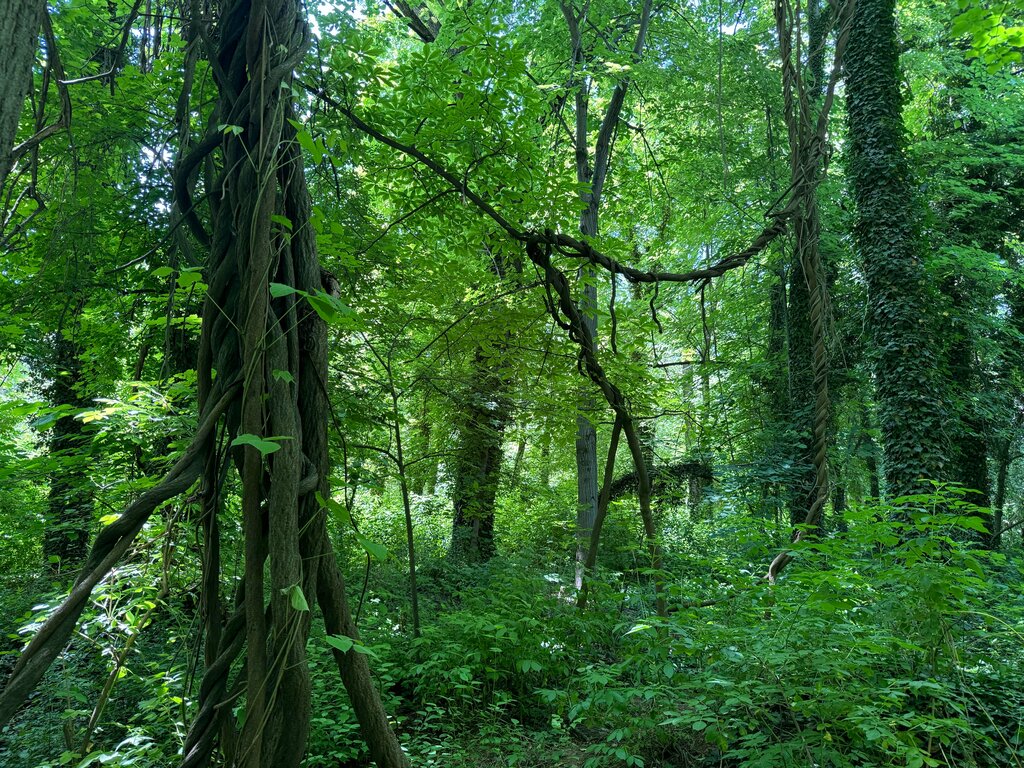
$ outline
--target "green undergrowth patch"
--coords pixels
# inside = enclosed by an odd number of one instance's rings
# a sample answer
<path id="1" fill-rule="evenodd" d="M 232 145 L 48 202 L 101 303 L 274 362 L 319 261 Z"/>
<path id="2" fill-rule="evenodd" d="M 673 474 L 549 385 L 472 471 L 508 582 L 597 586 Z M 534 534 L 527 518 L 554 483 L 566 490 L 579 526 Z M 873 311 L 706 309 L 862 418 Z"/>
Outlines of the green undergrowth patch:
<path id="1" fill-rule="evenodd" d="M 705 552 L 704 575 L 692 564 L 685 578 L 669 575 L 670 616 L 650 614 L 651 584 L 635 573 L 603 573 L 595 584 L 589 609 L 576 609 L 570 580 L 563 574 L 542 575 L 509 558 L 460 576 L 464 588 L 439 611 L 426 617 L 420 639 L 394 637 L 375 648 L 378 676 L 411 753 L 422 765 L 734 766 L 748 768 L 784 766 L 973 766 L 989 768 L 1022 765 L 1024 705 L 1024 615 L 1018 560 L 983 551 L 970 542 L 979 520 L 945 496 L 912 498 L 898 507 L 852 511 L 847 535 L 806 539 L 791 548 L 795 560 L 774 587 L 761 579 L 742 535 L 714 541 L 699 530 L 690 531 L 692 550 Z M 382 621 L 366 634 L 389 635 Z"/>

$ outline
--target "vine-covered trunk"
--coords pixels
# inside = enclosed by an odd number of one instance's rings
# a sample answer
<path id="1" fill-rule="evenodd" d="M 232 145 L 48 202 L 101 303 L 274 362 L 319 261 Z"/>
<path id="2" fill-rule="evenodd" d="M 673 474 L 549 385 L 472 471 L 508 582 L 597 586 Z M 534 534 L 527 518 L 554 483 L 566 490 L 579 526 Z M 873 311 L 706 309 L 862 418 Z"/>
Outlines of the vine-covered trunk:
<path id="1" fill-rule="evenodd" d="M 825 302 L 816 293 L 825 289 L 820 272 L 824 269 L 820 246 L 820 220 L 817 203 L 820 161 L 816 158 L 807 158 L 796 165 L 791 179 L 794 189 L 807 185 L 804 195 L 809 198 L 793 221 L 795 239 L 788 294 L 789 304 L 787 313 L 790 422 L 797 439 L 797 448 L 793 457 L 796 470 L 795 495 L 790 507 L 792 525 L 803 524 L 811 513 L 817 498 L 817 470 L 815 460 L 815 377 L 816 311 L 824 311 Z M 825 46 L 829 29 L 829 13 L 823 12 L 816 0 L 807 3 L 808 56 L 803 76 L 807 115 L 801 120 L 806 126 L 804 133 L 810 134 L 811 123 L 818 118 L 825 81 Z M 791 137 L 791 158 L 817 150 L 809 146 L 810 135 L 802 137 Z M 816 266 L 813 277 L 805 267 L 811 260 Z M 826 445 L 832 436 L 825 434 Z"/>
<path id="2" fill-rule="evenodd" d="M 241 394 L 227 412 L 226 432 L 234 448 L 223 455 L 239 466 L 245 566 L 234 630 L 208 638 L 208 666 L 200 712 L 186 745 L 186 764 L 203 765 L 219 730 L 236 763 L 250 768 L 298 766 L 304 756 L 311 717 L 310 682 L 305 650 L 310 624 L 309 600 L 315 596 L 332 632 L 357 638 L 317 497 L 329 496 L 326 326 L 306 297 L 315 297 L 318 308 L 337 300 L 321 273 L 310 218 L 310 203 L 294 126 L 290 80 L 305 50 L 308 32 L 303 7 L 294 0 L 236 0 L 222 16 L 215 71 L 220 95 L 217 123 L 232 128 L 221 132 L 222 170 L 213 187 L 221 195 L 211 200 L 213 226 L 207 275 L 209 283 L 199 357 L 200 401 L 205 406 L 224 381 L 241 381 Z M 381 766 L 404 765 L 404 759 L 387 724 L 364 658 L 351 651 L 336 657 L 373 757 Z M 227 701 L 228 690 L 244 689 L 245 715 L 235 735 Z M 215 497 L 224 471 L 216 461 L 207 462 L 203 497 Z M 216 537 L 208 536 L 206 585 L 218 584 Z M 245 662 L 234 685 L 227 685 L 227 671 L 238 651 L 244 637 Z M 215 597 L 206 596 L 207 609 L 216 610 Z M 207 515 L 216 515 L 219 505 L 207 504 Z"/>
<path id="3" fill-rule="evenodd" d="M 794 445 L 790 446 L 794 470 L 793 497 L 789 503 L 791 525 L 802 524 L 815 498 L 815 469 L 813 459 L 813 434 L 814 408 L 811 319 L 810 314 L 810 295 L 807 284 L 807 276 L 800 262 L 799 254 L 795 254 L 789 271 L 790 283 L 788 292 L 789 303 L 787 311 L 789 340 L 788 345 L 789 404 L 788 421 L 794 437 Z M 802 244 L 798 244 L 795 250 L 799 250 Z"/>
<path id="4" fill-rule="evenodd" d="M 942 478 L 946 463 L 944 400 L 945 383 L 939 371 L 927 286 L 919 228 L 921 213 L 915 198 L 910 169 L 904 149 L 905 137 L 901 114 L 899 55 L 895 16 L 895 0 L 857 0 L 846 65 L 849 149 L 848 170 L 856 204 L 855 244 L 869 291 L 868 319 L 875 352 L 873 361 L 879 424 L 888 492 L 892 497 L 930 489 L 927 481 Z"/>
<path id="5" fill-rule="evenodd" d="M 202 479 L 204 546 L 202 585 L 207 664 L 196 712 L 184 745 L 183 767 L 207 766 L 219 744 L 227 764 L 249 768 L 297 768 L 304 756 L 311 717 L 310 686 L 306 649 L 314 595 L 329 634 L 357 637 L 318 496 L 329 497 L 326 325 L 308 298 L 321 310 L 338 302 L 319 265 L 301 154 L 297 142 L 290 80 L 305 51 L 308 34 L 305 11 L 297 0 L 234 0 L 224 7 L 216 29 L 217 49 L 208 51 L 219 95 L 212 132 L 183 159 L 176 176 L 176 196 L 189 228 L 210 251 L 205 273 L 207 288 L 198 361 L 200 424 L 192 443 L 164 479 L 143 493 L 117 520 L 102 529 L 71 593 L 42 626 L 25 649 L 0 699 L 0 724 L 8 720 L 66 644 L 94 588 L 124 556 L 155 509 Z M 409 764 L 390 728 L 364 655 L 351 650 L 334 654 L 373 760 L 382 768 L 403 768 Z M 245 571 L 227 610 L 220 603 L 221 564 L 218 517 L 223 507 L 220 494 L 232 463 L 240 472 Z M 192 169 L 219 148 L 216 178 L 206 178 L 212 232 L 208 234 L 191 203 L 188 179 Z"/>
<path id="6" fill-rule="evenodd" d="M 494 555 L 494 512 L 503 455 L 503 444 L 510 413 L 507 397 L 508 382 L 502 370 L 500 361 L 478 349 L 474 357 L 472 381 L 464 404 L 454 469 L 453 488 L 454 515 L 451 553 L 462 559 L 474 562 L 485 561 Z M 499 354 L 503 344 L 495 345 Z"/>
<path id="7" fill-rule="evenodd" d="M 832 71 L 828 84 L 824 84 L 824 47 L 829 27 L 813 2 L 809 8 L 811 40 L 807 78 L 800 57 L 800 9 L 786 0 L 775 0 L 775 15 L 780 44 L 784 109 L 790 147 L 791 203 L 794 207 L 793 225 L 795 249 L 794 274 L 802 276 L 799 288 L 791 284 L 791 292 L 804 292 L 807 298 L 806 315 L 810 356 L 810 370 L 805 374 L 810 385 L 806 399 L 813 403 L 806 425 L 810 431 L 805 433 L 813 476 L 802 490 L 801 518 L 795 514 L 793 522 L 811 527 L 820 525 L 829 491 L 827 452 L 831 422 L 826 333 L 827 286 L 820 251 L 820 219 L 817 202 L 817 190 L 822 174 L 829 115 L 836 83 L 847 41 L 848 3 L 836 8 L 836 38 Z M 768 581 L 773 581 L 792 558 L 783 551 L 772 562 L 768 571 Z M 792 538 L 798 541 L 805 531 L 795 530 Z M 791 370 L 791 378 L 800 375 L 800 370 Z"/>
<path id="8" fill-rule="evenodd" d="M 83 453 L 87 440 L 82 420 L 75 416 L 89 405 L 78 391 L 82 381 L 81 347 L 74 339 L 58 331 L 52 347 L 52 380 L 46 390 L 51 406 L 68 408 L 74 411 L 60 416 L 49 433 L 49 456 L 55 468 L 51 471 L 43 546 L 43 555 L 51 571 L 67 573 L 83 561 L 87 552 L 93 523 L 93 498 L 88 477 L 88 462 Z"/>

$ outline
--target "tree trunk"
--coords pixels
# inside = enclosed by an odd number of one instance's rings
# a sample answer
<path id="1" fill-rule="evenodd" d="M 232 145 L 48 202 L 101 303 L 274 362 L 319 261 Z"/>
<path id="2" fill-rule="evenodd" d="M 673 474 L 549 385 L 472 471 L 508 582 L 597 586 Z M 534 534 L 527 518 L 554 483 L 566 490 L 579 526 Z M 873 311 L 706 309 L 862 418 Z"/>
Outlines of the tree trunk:
<path id="1" fill-rule="evenodd" d="M 947 323 L 943 337 L 952 339 L 947 361 L 951 380 L 951 389 L 956 390 L 957 418 L 952 430 L 951 462 L 953 478 L 967 489 L 965 500 L 980 507 L 989 507 L 988 430 L 981 400 L 976 394 L 982 390 L 983 384 L 976 361 L 974 333 L 963 323 Z M 970 290 L 964 285 L 965 277 L 959 276 L 944 281 L 943 292 L 949 297 L 955 316 L 972 312 Z M 992 521 L 985 516 L 983 521 L 987 526 Z"/>
<path id="2" fill-rule="evenodd" d="M 796 444 L 791 446 L 793 467 L 793 496 L 789 503 L 791 524 L 798 525 L 803 523 L 815 499 L 815 469 L 813 458 L 814 403 L 810 299 L 806 275 L 797 254 L 789 270 L 790 280 L 788 295 L 788 362 L 790 405 L 788 419 Z"/>
<path id="3" fill-rule="evenodd" d="M 586 190 L 581 195 L 580 231 L 588 241 L 599 234 L 598 217 L 603 189 L 610 166 L 612 148 L 625 96 L 630 84 L 629 76 L 622 78 L 613 91 L 601 122 L 591 159 L 589 139 L 589 92 L 592 84 L 588 75 L 575 85 L 575 161 L 577 182 Z M 576 520 L 577 547 L 576 558 L 576 588 L 581 588 L 587 551 L 598 510 L 598 479 L 596 430 L 588 415 L 595 410 L 595 399 L 592 394 L 581 397 L 577 419 L 576 453 L 578 502 Z M 586 56 L 580 24 L 587 16 L 586 3 L 578 15 L 573 3 L 560 0 L 561 10 L 568 29 L 574 75 L 586 68 Z M 583 326 L 590 338 L 596 339 L 597 322 L 596 311 L 597 292 L 593 268 L 580 269 L 584 284 L 581 306 Z M 639 61 L 644 49 L 652 11 L 653 0 L 645 0 L 636 27 L 637 31 L 632 53 L 634 60 Z"/>
<path id="4" fill-rule="evenodd" d="M 805 266 L 808 249 L 814 248 L 813 260 L 820 261 L 820 223 L 816 201 L 809 201 L 795 223 L 795 248 L 790 270 L 788 321 L 788 366 L 790 385 L 790 422 L 799 443 L 792 461 L 796 469 L 795 496 L 790 507 L 792 525 L 804 524 L 817 498 L 817 472 L 815 464 L 815 383 L 814 354 L 815 334 L 812 317 L 812 290 L 824 290 L 824 286 L 810 286 Z M 809 36 L 807 65 L 804 77 L 811 120 L 817 119 L 825 81 L 825 48 L 829 14 L 823 13 L 817 0 L 809 0 L 807 7 Z M 816 198 L 819 162 L 815 159 L 812 170 L 815 182 L 807 194 Z M 806 149 L 791 148 L 791 156 Z M 826 443 L 831 442 L 831 434 L 825 434 Z M 792 179 L 794 185 L 799 184 L 799 176 Z"/>
<path id="5" fill-rule="evenodd" d="M 310 683 L 306 654 L 311 615 L 307 596 L 317 596 L 328 633 L 357 638 L 318 497 L 329 498 L 330 463 L 327 441 L 327 332 L 325 323 L 303 297 L 315 295 L 323 302 L 337 302 L 336 287 L 321 274 L 292 101 L 292 74 L 302 62 L 309 36 L 304 7 L 296 0 L 234 0 L 226 6 L 216 28 L 218 67 L 212 68 L 219 95 L 214 121 L 240 126 L 240 131 L 213 130 L 183 161 L 174 189 L 187 224 L 209 251 L 206 294 L 197 368 L 201 423 L 189 448 L 164 479 L 146 491 L 116 520 L 101 530 L 71 593 L 49 617 L 23 652 L 0 698 L 0 724 L 6 723 L 67 643 L 93 590 L 127 552 L 159 505 L 190 489 L 202 475 L 205 494 L 221 486 L 231 463 L 240 474 L 245 563 L 233 615 L 221 632 L 206 639 L 220 651 L 205 670 L 198 708 L 184 746 L 183 767 L 208 766 L 219 737 L 232 765 L 242 768 L 297 768 L 304 757 L 311 718 Z M 380 768 L 405 768 L 409 765 L 390 727 L 363 653 L 334 654 L 371 754 Z M 213 234 L 207 233 L 181 181 L 218 147 L 222 155 L 218 179 L 205 178 Z M 203 588 L 218 589 L 217 561 L 204 569 Z M 214 436 L 222 434 L 231 449 L 220 452 Z M 235 723 L 235 702 L 245 705 L 242 722 Z M 203 504 L 207 514 L 216 514 L 217 504 Z M 272 282 L 286 290 L 270 292 Z"/>
<path id="6" fill-rule="evenodd" d="M 846 59 L 849 151 L 848 172 L 856 204 L 855 244 L 869 291 L 868 319 L 873 345 L 873 359 L 879 419 L 888 491 L 893 497 L 931 489 L 927 481 L 943 478 L 946 461 L 944 399 L 946 383 L 941 376 L 934 343 L 926 276 L 922 262 L 924 253 L 919 234 L 920 208 L 916 202 L 909 164 L 904 150 L 905 140 L 900 89 L 899 54 L 895 17 L 895 0 L 859 0 L 856 6 Z"/>
<path id="7" fill-rule="evenodd" d="M 585 562 L 598 512 L 598 495 L 597 436 L 595 426 L 587 414 L 597 408 L 593 395 L 586 395 L 581 398 L 576 422 L 577 426 L 575 447 L 577 478 L 577 498 L 576 531 L 577 542 L 575 584 L 578 590 L 582 587 Z M 596 335 L 597 319 L 592 309 L 596 303 L 596 287 L 586 286 L 584 293 L 584 299 L 581 303 L 585 313 L 583 319 L 592 336 Z"/>
<path id="8" fill-rule="evenodd" d="M 0 0 L 0 69 L 0 190 L 2 190 L 13 163 L 12 153 L 25 97 L 31 82 L 32 63 L 37 47 L 37 40 L 41 16 L 45 6 L 40 0 Z"/>
<path id="9" fill-rule="evenodd" d="M 50 478 L 43 552 L 50 571 L 66 573 L 81 564 L 88 550 L 89 538 L 93 523 L 93 498 L 87 472 L 88 463 L 83 453 L 87 442 L 82 421 L 73 414 L 60 416 L 50 433 L 49 449 L 50 459 L 59 464 Z M 53 343 L 52 381 L 46 389 L 51 406 L 65 406 L 81 412 L 89 404 L 78 391 L 82 380 L 81 351 L 79 344 L 58 330 Z"/>
<path id="10" fill-rule="evenodd" d="M 451 552 L 457 557 L 473 562 L 485 561 L 494 555 L 494 511 L 502 461 L 504 433 L 509 419 L 509 407 L 506 396 L 507 382 L 501 370 L 501 362 L 486 356 L 478 348 L 473 365 L 473 379 L 466 399 L 454 467 L 453 490 L 454 514 Z"/>
<path id="11" fill-rule="evenodd" d="M 1004 515 L 1006 488 L 1010 463 L 1010 439 L 1004 438 L 999 441 L 996 454 L 997 467 L 995 493 L 992 509 L 991 528 L 986 544 L 989 549 L 998 550 L 1001 545 L 1001 536 L 1004 523 Z"/>

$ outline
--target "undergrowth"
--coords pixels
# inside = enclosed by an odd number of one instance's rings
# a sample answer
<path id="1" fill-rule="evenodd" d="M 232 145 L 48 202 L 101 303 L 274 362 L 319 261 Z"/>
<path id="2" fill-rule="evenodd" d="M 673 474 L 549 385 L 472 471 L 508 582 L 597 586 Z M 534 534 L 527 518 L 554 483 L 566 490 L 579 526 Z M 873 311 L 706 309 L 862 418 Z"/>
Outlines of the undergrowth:
<path id="1" fill-rule="evenodd" d="M 376 572 L 362 611 L 363 643 L 390 711 L 415 766 L 512 766 L 598 768 L 606 766 L 780 768 L 787 766 L 1012 768 L 1024 764 L 1024 611 L 1019 558 L 984 551 L 971 543 L 982 520 L 954 496 L 937 495 L 904 500 L 899 507 L 851 511 L 845 535 L 809 537 L 792 547 L 795 559 L 776 586 L 764 582 L 745 535 L 737 528 L 724 537 L 720 520 L 679 527 L 666 574 L 643 570 L 597 573 L 587 610 L 576 609 L 571 573 L 540 573 L 528 552 L 501 556 L 484 566 L 455 565 L 427 556 L 422 635 L 414 640 L 403 617 L 402 564 L 395 559 Z M 148 626 L 139 626 L 140 611 L 158 603 L 150 590 L 138 590 L 126 576 L 98 594 L 91 617 L 48 686 L 4 733 L 0 765 L 159 766 L 173 764 L 196 693 L 187 691 L 192 650 L 167 640 L 188 635 L 188 606 L 178 597 L 161 602 Z M 315 703 L 307 766 L 367 766 L 359 730 L 333 666 L 323 634 L 310 639 Z M 85 751 L 64 749 L 64 758 L 45 764 L 39 745 L 79 744 L 98 692 L 85 682 L 113 675 L 116 685 Z M 662 579 L 671 598 L 668 617 L 652 615 L 653 580 Z M 140 633 L 120 672 L 113 672 L 117 652 L 134 633 Z M 351 585 L 358 606 L 361 583 Z"/>

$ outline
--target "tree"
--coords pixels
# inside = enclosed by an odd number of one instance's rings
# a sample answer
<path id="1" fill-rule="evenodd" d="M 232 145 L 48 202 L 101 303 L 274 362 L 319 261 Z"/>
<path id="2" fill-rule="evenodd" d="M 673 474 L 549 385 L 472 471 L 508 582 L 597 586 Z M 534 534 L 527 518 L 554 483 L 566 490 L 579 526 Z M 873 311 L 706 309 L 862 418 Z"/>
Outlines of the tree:
<path id="1" fill-rule="evenodd" d="M 0 17 L 4 20 L 0 27 L 0 47 L 5 53 L 0 62 L 0 188 L 2 190 L 15 158 L 13 151 L 25 96 L 30 85 L 32 61 L 37 47 L 37 34 L 44 5 L 38 0 L 4 0 L 0 5 Z"/>
<path id="2" fill-rule="evenodd" d="M 8 720 L 69 638 L 93 588 L 122 557 L 156 508 L 202 479 L 203 514 L 215 529 L 223 507 L 223 476 L 229 462 L 239 467 L 246 567 L 230 614 L 222 627 L 219 595 L 206 594 L 208 665 L 201 690 L 199 711 L 186 740 L 184 766 L 205 765 L 218 739 L 230 758 L 250 767 L 298 765 L 304 754 L 310 718 L 309 681 L 305 649 L 311 619 L 306 595 L 315 596 L 329 634 L 350 639 L 335 646 L 335 657 L 372 755 L 380 767 L 408 764 L 387 722 L 364 655 L 352 645 L 358 637 L 326 527 L 323 499 L 329 498 L 330 467 L 327 452 L 326 323 L 337 300 L 320 270 L 296 128 L 292 77 L 304 54 L 308 33 L 302 7 L 291 0 L 273 0 L 253 6 L 242 0 L 227 7 L 219 20 L 217 49 L 208 51 L 219 92 L 216 126 L 183 161 L 176 192 L 180 208 L 196 239 L 210 249 L 205 274 L 208 286 L 198 364 L 200 424 L 192 443 L 165 478 L 143 494 L 99 534 L 72 591 L 27 646 L 0 698 L 0 720 Z M 188 173 L 216 149 L 223 155 L 210 204 L 212 232 L 208 232 L 193 205 Z M 230 671 L 244 646 L 245 721 L 236 724 L 230 708 L 222 706 L 231 692 Z M 204 585 L 220 584 L 219 538 L 204 557 Z M 231 447 L 217 450 L 214 436 L 221 427 Z"/>
<path id="3" fill-rule="evenodd" d="M 928 288 L 921 239 L 921 212 L 905 150 L 894 0 L 861 0 L 855 7 L 846 66 L 849 148 L 847 167 L 856 204 L 855 242 L 868 287 L 868 316 L 873 342 L 873 363 L 887 490 L 894 497 L 930 489 L 927 481 L 944 478 L 948 451 L 943 436 L 945 399 L 940 356 L 931 341 L 935 326 L 931 311 L 934 304 Z"/>
<path id="4" fill-rule="evenodd" d="M 569 79 L 574 91 L 575 119 L 574 139 L 576 179 L 582 190 L 581 199 L 584 205 L 580 215 L 580 231 L 585 238 L 595 238 L 599 233 L 599 216 L 604 188 L 610 167 L 614 143 L 625 98 L 630 85 L 630 75 L 624 74 L 615 86 L 599 125 L 592 155 L 590 149 L 590 109 L 592 77 L 587 73 L 594 65 L 587 55 L 581 25 L 586 22 L 590 7 L 588 2 L 578 12 L 574 3 L 560 0 L 560 6 L 569 34 L 572 68 Z M 577 561 L 580 565 L 577 576 L 577 589 L 582 585 L 582 567 L 599 510 L 597 444 L 596 428 L 587 412 L 594 410 L 593 396 L 584 398 L 577 419 L 576 445 L 578 504 L 576 523 L 578 540 Z M 584 283 L 582 303 L 587 330 L 592 337 L 597 337 L 596 305 L 597 301 L 596 272 L 589 266 L 580 271 Z M 635 23 L 635 36 L 630 64 L 623 67 L 623 72 L 628 74 L 628 68 L 638 63 L 645 48 L 653 7 L 652 0 L 644 0 Z M 634 29 L 632 22 L 626 29 Z"/>

